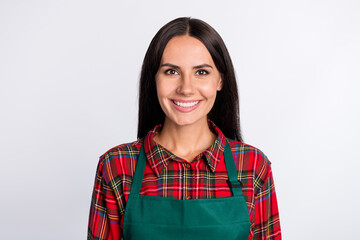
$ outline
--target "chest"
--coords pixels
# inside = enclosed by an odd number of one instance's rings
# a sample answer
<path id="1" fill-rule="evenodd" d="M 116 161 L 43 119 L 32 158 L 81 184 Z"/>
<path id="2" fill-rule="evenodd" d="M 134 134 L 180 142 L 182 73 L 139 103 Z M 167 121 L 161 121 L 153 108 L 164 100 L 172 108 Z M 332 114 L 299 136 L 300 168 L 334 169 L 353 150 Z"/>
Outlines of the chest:
<path id="1" fill-rule="evenodd" d="M 197 160 L 190 163 L 183 161 L 169 161 L 166 166 L 159 173 L 159 178 L 148 164 L 145 167 L 140 194 L 153 196 L 166 197 L 184 200 L 197 199 L 222 198 L 229 197 L 231 196 L 231 192 L 227 182 L 228 176 L 224 161 L 220 161 L 213 172 L 205 160 Z M 246 187 L 251 181 L 244 180 L 244 185 L 243 192 L 245 197 L 248 202 L 252 202 L 252 187 Z M 125 193 L 129 192 L 131 187 L 127 182 L 124 182 L 123 188 Z M 126 200 L 128 196 L 126 193 L 125 198 Z"/>

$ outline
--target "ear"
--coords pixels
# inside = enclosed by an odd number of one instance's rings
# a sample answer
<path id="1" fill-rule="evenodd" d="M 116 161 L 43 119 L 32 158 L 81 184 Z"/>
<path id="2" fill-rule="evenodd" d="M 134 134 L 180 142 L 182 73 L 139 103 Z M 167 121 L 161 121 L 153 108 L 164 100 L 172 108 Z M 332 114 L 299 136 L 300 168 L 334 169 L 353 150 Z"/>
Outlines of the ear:
<path id="1" fill-rule="evenodd" d="M 220 91 L 221 90 L 223 86 L 223 82 L 222 77 L 220 77 L 217 88 L 217 91 Z"/>

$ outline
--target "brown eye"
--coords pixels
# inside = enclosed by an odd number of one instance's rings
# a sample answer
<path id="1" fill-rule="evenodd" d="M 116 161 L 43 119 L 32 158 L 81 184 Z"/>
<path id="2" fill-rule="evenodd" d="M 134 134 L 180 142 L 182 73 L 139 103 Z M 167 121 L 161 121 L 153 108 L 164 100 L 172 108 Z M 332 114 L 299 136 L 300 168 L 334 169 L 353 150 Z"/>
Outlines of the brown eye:
<path id="1" fill-rule="evenodd" d="M 209 72 L 205 70 L 201 69 L 203 70 L 199 70 L 195 73 L 198 75 L 205 75 L 209 74 Z"/>
<path id="2" fill-rule="evenodd" d="M 179 73 L 173 69 L 169 69 L 165 71 L 165 74 L 170 75 L 176 75 Z"/>

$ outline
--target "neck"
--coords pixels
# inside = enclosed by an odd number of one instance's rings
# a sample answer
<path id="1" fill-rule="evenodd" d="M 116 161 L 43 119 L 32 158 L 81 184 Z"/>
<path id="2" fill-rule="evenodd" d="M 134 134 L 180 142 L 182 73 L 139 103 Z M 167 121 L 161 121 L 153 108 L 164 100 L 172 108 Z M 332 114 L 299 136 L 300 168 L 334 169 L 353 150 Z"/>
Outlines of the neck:
<path id="1" fill-rule="evenodd" d="M 199 154 L 204 151 L 214 143 L 216 136 L 209 128 L 206 117 L 204 119 L 190 125 L 180 126 L 175 124 L 167 119 L 166 118 L 162 130 L 154 137 L 154 141 L 161 145 L 173 153 L 177 156 L 182 158 L 189 162 L 190 162 Z"/>

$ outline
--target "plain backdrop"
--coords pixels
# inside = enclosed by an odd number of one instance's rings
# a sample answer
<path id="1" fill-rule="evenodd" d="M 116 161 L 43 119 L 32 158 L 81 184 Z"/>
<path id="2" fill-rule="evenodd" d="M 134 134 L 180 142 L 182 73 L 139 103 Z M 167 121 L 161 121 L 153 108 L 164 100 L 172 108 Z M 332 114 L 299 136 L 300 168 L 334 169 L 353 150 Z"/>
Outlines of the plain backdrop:
<path id="1" fill-rule="evenodd" d="M 239 85 L 241 122 L 245 142 L 261 149 L 271 159 L 278 199 L 283 239 L 297 240 L 310 239 L 358 239 L 359 209 L 359 151 L 360 29 L 360 2 L 356 0 L 246 1 L 102 1 L 86 0 L 38 1 L 0 0 L 0 211 L 0 239 L 86 239 L 88 215 L 98 157 L 110 148 L 119 144 L 136 140 L 138 80 L 143 57 L 152 38 L 159 28 L 176 17 L 187 16 L 203 19 L 218 31 L 226 43 L 235 67 Z"/>

